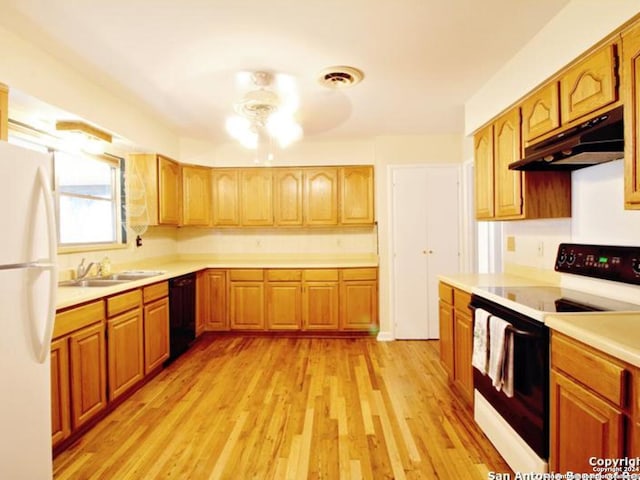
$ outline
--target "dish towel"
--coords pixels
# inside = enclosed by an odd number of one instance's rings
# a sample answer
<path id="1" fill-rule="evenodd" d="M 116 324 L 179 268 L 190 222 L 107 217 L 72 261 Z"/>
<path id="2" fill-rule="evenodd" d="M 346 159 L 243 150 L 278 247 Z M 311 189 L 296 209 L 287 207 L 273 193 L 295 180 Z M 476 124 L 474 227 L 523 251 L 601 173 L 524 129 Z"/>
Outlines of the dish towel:
<path id="1" fill-rule="evenodd" d="M 488 374 L 494 387 L 500 391 L 503 383 L 503 366 L 505 358 L 506 348 L 506 342 L 505 344 L 507 329 L 510 324 L 504 320 L 498 317 L 492 315 L 489 320 L 489 359 Z"/>
<path id="2" fill-rule="evenodd" d="M 507 329 L 505 333 L 504 354 L 502 369 L 502 392 L 508 397 L 513 397 L 514 385 L 514 332 L 509 329 Z"/>
<path id="3" fill-rule="evenodd" d="M 480 308 L 476 308 L 474 315 L 473 347 L 472 360 L 472 366 L 486 376 L 488 369 L 489 345 L 489 331 L 488 326 L 490 313 Z"/>

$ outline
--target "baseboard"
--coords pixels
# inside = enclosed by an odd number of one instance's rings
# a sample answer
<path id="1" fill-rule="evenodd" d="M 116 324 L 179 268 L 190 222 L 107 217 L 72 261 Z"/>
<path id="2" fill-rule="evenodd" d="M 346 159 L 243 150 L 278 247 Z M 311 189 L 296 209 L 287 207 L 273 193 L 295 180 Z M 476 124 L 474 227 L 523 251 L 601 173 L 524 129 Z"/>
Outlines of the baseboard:
<path id="1" fill-rule="evenodd" d="M 377 340 L 380 341 L 394 341 L 395 339 L 392 333 L 384 331 L 380 331 L 377 336 Z"/>

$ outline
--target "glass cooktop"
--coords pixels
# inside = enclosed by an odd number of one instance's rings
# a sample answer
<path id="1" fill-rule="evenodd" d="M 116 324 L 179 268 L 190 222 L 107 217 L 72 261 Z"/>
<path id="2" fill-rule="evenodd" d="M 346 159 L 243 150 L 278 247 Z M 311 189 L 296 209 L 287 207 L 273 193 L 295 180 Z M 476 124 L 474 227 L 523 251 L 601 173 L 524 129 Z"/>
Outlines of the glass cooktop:
<path id="1" fill-rule="evenodd" d="M 502 299 L 519 304 L 540 312 L 573 312 L 606 311 L 614 312 L 629 311 L 640 311 L 640 305 L 625 302 L 564 288 L 544 286 L 521 286 L 519 287 L 480 287 L 478 294 L 482 295 L 481 291 L 488 292 L 494 301 Z"/>

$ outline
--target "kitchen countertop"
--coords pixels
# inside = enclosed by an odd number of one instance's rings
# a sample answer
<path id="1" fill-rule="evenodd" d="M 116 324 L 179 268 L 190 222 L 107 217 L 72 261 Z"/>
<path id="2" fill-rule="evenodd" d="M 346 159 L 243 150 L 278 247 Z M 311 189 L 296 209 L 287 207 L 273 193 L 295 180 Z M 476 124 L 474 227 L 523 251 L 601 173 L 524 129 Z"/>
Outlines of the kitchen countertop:
<path id="1" fill-rule="evenodd" d="M 612 312 L 608 313 L 594 312 L 575 314 L 550 315 L 545 318 L 545 324 L 554 331 L 560 332 L 612 356 L 640 368 L 640 313 L 632 313 Z"/>
<path id="2" fill-rule="evenodd" d="M 167 261 L 141 265 L 139 269 L 161 271 L 166 273 L 143 279 L 130 281 L 121 284 L 102 287 L 59 287 L 57 291 L 56 308 L 58 310 L 162 281 L 178 276 L 210 268 L 290 268 L 294 269 L 307 268 L 335 268 L 378 267 L 377 256 L 348 256 L 342 257 L 310 256 L 299 257 L 272 255 L 262 257 L 241 255 L 229 255 L 223 257 L 205 256 L 173 261 Z M 135 266 L 128 265 L 127 270 L 139 268 Z"/>
<path id="3" fill-rule="evenodd" d="M 471 293 L 473 288 L 479 287 L 500 286 L 528 286 L 549 285 L 549 282 L 543 282 L 539 280 L 507 273 L 498 273 L 494 274 L 462 274 L 438 275 L 440 280 L 454 287 L 462 290 Z"/>

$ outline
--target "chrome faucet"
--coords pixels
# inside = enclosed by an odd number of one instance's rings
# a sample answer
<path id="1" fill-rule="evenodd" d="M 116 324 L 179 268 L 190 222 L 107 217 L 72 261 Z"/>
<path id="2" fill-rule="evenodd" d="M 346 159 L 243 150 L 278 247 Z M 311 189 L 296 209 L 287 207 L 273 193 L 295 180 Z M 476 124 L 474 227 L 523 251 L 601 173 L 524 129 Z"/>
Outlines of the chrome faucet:
<path id="1" fill-rule="evenodd" d="M 87 276 L 91 269 L 95 264 L 95 262 L 91 262 L 87 265 L 85 267 L 85 258 L 82 258 L 82 259 L 76 270 L 76 280 L 81 280 Z"/>

